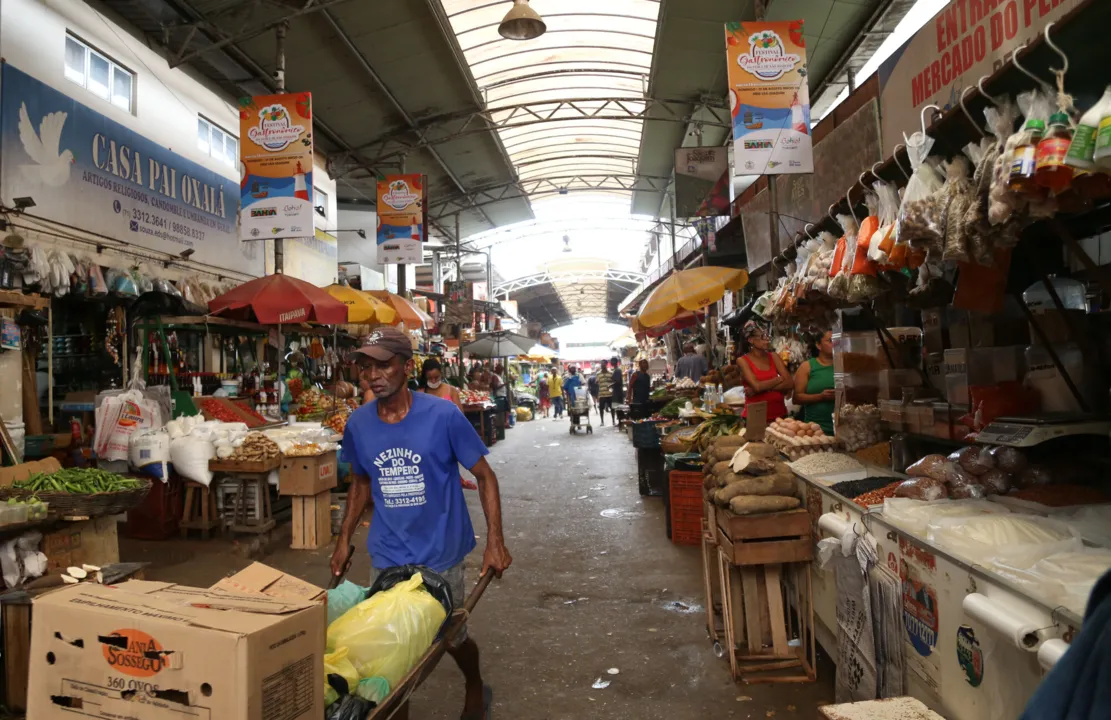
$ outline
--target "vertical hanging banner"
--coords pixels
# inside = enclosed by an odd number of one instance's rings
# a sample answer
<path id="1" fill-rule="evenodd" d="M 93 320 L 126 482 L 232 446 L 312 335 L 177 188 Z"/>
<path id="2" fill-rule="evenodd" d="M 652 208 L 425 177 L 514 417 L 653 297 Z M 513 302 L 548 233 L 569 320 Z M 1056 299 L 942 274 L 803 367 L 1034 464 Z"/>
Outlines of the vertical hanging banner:
<path id="1" fill-rule="evenodd" d="M 240 238 L 244 240 L 314 236 L 314 211 L 312 199 L 313 146 L 312 134 L 311 94 L 306 92 L 240 98 L 240 149 L 241 177 Z"/>
<path id="2" fill-rule="evenodd" d="M 729 98 L 734 130 L 734 174 L 741 175 L 812 173 L 813 167 L 807 64 L 802 20 L 773 22 L 734 22 L 725 24 Z"/>
<path id="3" fill-rule="evenodd" d="M 426 210 L 427 206 L 426 185 L 424 176 L 419 174 L 388 175 L 377 181 L 377 259 L 378 263 L 419 264 L 423 262 L 423 242 L 427 236 Z"/>

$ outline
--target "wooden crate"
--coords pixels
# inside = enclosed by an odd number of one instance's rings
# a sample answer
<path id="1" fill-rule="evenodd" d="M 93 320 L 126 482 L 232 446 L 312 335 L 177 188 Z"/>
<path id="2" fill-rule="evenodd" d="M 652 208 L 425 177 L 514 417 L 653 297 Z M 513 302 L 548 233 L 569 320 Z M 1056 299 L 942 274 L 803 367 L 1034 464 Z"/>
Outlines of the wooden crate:
<path id="1" fill-rule="evenodd" d="M 209 469 L 213 472 L 242 473 L 265 473 L 279 468 L 282 462 L 282 457 L 280 456 L 260 461 L 245 461 L 215 458 L 209 459 Z"/>
<path id="2" fill-rule="evenodd" d="M 0 608 L 2 615 L 2 643 L 4 674 L 3 705 L 12 711 L 19 712 L 26 710 L 30 659 L 31 614 L 32 607 L 29 600 L 24 603 L 4 603 Z"/>
<path id="3" fill-rule="evenodd" d="M 801 508 L 789 511 L 756 515 L 737 515 L 728 510 L 718 509 L 715 513 L 717 524 L 717 540 L 722 553 L 726 555 L 733 564 L 744 566 L 808 561 L 812 559 L 814 546 L 811 535 L 810 517 L 807 510 Z"/>
<path id="4" fill-rule="evenodd" d="M 739 566 L 730 561 L 723 548 L 719 548 L 718 565 L 726 650 L 733 678 L 746 684 L 810 682 L 816 680 L 815 645 L 812 592 L 808 563 L 779 564 L 775 563 L 758 566 Z"/>
<path id="5" fill-rule="evenodd" d="M 325 491 L 313 496 L 292 496 L 292 537 L 291 548 L 296 549 L 318 549 L 329 544 L 332 538 L 331 515 L 331 491 Z"/>

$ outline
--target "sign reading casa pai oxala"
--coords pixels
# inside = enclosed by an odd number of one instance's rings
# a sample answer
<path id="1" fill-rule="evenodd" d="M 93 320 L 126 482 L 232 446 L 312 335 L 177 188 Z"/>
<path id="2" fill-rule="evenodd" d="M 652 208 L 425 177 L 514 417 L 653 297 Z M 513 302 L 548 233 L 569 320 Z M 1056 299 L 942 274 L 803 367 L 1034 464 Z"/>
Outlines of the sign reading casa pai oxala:
<path id="1" fill-rule="evenodd" d="M 177 255 L 188 249 L 196 251 L 190 259 L 220 268 L 259 276 L 263 271 L 261 247 L 238 242 L 236 231 L 238 190 L 234 181 L 185 158 L 11 66 L 3 64 L 0 98 L 0 181 L 5 205 L 11 206 L 15 197 L 30 197 L 34 202 L 27 215 L 67 225 L 66 234 L 83 231 L 145 248 Z M 102 104 L 106 112 L 123 113 L 90 95 L 91 102 Z"/>
<path id="2" fill-rule="evenodd" d="M 734 174 L 745 175 L 812 173 L 813 166 L 806 54 L 802 20 L 777 22 L 735 22 L 725 24 L 729 95 L 734 133 Z"/>

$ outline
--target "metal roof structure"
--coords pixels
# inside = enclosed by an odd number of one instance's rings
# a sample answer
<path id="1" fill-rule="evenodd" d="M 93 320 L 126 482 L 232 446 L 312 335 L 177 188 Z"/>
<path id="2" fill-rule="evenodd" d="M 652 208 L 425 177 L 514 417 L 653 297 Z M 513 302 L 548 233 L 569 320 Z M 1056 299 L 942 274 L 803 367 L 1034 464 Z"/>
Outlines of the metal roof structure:
<path id="1" fill-rule="evenodd" d="M 519 314 L 526 318 L 539 322 L 546 328 L 562 327 L 579 318 L 602 318 L 612 323 L 623 323 L 618 310 L 620 303 L 644 278 L 640 273 L 599 268 L 574 270 L 552 270 L 508 281 L 495 288 L 495 296 L 505 296 L 516 301 Z"/>
<path id="2" fill-rule="evenodd" d="M 503 277 L 532 276 L 562 251 L 549 240 L 566 234 L 577 247 L 600 247 L 613 241 L 582 240 L 588 232 L 566 228 L 580 221 L 583 203 L 607 202 L 610 221 L 641 234 L 640 247 L 620 253 L 619 268 L 637 270 L 651 232 L 646 226 L 659 217 L 673 177 L 674 149 L 683 145 L 723 145 L 730 134 L 724 59 L 724 23 L 755 18 L 757 1 L 766 5 L 768 20 L 804 19 L 814 112 L 840 91 L 848 75 L 906 12 L 912 0 L 530 0 L 548 26 L 542 37 L 525 41 L 504 40 L 496 30 L 511 0 L 140 0 L 103 0 L 102 4 L 163 50 L 170 66 L 188 65 L 234 96 L 275 92 L 277 35 L 285 34 L 285 88 L 312 91 L 318 148 L 327 154 L 341 202 L 373 205 L 377 175 L 402 169 L 429 176 L 431 234 L 453 243 L 457 219 L 464 250 L 498 245 L 494 262 L 500 267 L 526 256 L 531 266 L 502 272 Z M 499 227 L 527 236 L 532 231 L 547 238 L 543 247 L 505 242 Z M 564 314 L 577 317 L 600 312 L 598 303 L 572 301 Z M 621 290 L 618 280 L 605 280 L 606 297 Z M 514 290 L 537 297 L 540 285 Z M 562 298 L 559 285 L 548 283 L 549 294 Z M 540 214 L 537 202 L 552 209 Z"/>

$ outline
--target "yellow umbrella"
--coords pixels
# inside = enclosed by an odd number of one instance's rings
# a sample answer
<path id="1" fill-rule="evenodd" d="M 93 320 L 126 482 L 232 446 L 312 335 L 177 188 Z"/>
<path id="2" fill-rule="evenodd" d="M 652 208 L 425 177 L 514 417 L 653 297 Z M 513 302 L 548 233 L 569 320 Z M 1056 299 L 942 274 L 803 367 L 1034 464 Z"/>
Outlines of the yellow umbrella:
<path id="1" fill-rule="evenodd" d="M 637 319 L 642 327 L 651 328 L 664 325 L 682 315 L 696 312 L 722 299 L 727 290 L 739 290 L 747 284 L 748 274 L 746 270 L 711 266 L 694 268 L 673 273 L 652 292 L 639 311 Z"/>
<path id="2" fill-rule="evenodd" d="M 348 307 L 348 323 L 358 324 L 369 323 L 379 323 L 388 324 L 393 322 L 397 313 L 391 306 L 373 297 L 345 285 L 333 284 L 323 289 L 331 296 Z"/>

